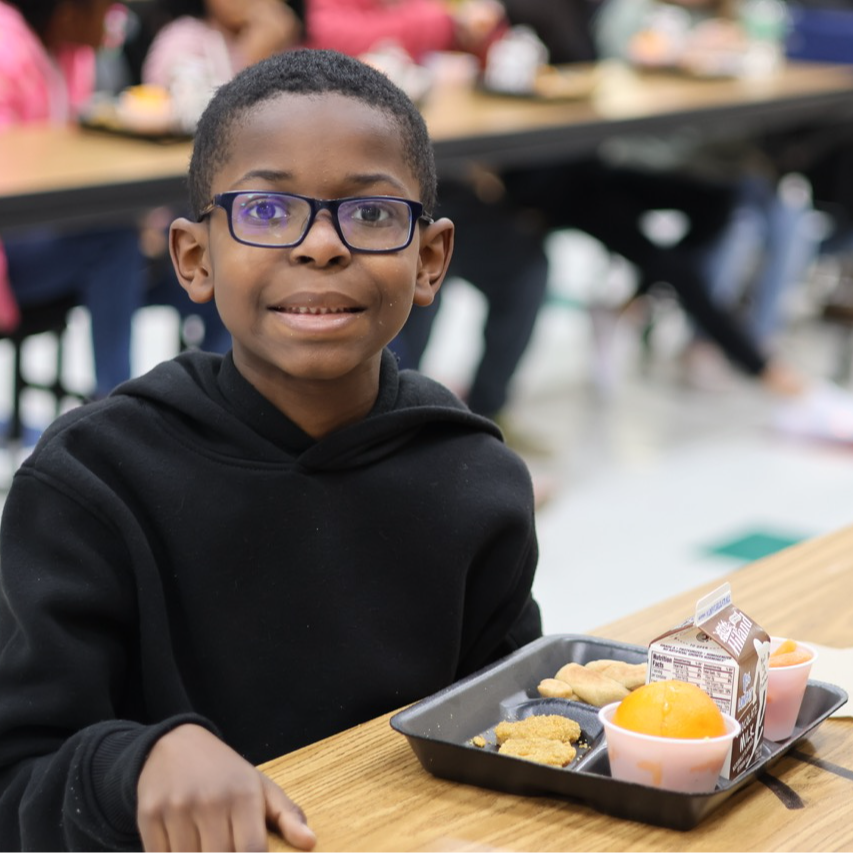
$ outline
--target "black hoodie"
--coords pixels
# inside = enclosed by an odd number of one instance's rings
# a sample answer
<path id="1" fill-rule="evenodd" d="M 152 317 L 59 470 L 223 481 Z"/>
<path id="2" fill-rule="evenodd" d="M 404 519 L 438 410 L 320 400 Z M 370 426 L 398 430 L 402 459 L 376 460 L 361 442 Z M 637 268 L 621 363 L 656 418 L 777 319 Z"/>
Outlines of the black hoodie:
<path id="1" fill-rule="evenodd" d="M 137 782 L 153 741 L 178 724 L 192 720 L 211 729 L 248 760 L 256 764 L 425 696 L 536 638 L 541 630 L 531 588 L 537 556 L 530 475 L 491 422 L 472 414 L 445 388 L 414 372 L 400 372 L 388 351 L 383 354 L 379 397 L 369 417 L 315 442 L 242 379 L 230 357 L 185 354 L 124 385 L 106 400 L 76 409 L 54 423 L 16 475 L 4 509 L 0 539 L 0 843 L 7 849 L 131 849 L 140 846 L 135 819 Z"/>

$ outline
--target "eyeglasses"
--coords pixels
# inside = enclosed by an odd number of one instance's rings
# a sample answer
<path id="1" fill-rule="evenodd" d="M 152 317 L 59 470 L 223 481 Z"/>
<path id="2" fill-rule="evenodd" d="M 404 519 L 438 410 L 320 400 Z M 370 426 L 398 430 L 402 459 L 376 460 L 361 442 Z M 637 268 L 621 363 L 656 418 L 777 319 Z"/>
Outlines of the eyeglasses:
<path id="1" fill-rule="evenodd" d="M 325 209 L 331 213 L 334 226 L 343 243 L 352 251 L 376 253 L 404 250 L 412 241 L 415 221 L 432 223 L 433 219 L 423 213 L 423 205 L 415 201 L 385 196 L 357 197 L 323 200 L 283 192 L 233 191 L 214 195 L 213 202 L 199 215 L 199 222 L 218 206 L 225 210 L 231 235 L 238 242 L 252 246 L 276 248 L 296 247 L 304 240 L 318 213 Z"/>

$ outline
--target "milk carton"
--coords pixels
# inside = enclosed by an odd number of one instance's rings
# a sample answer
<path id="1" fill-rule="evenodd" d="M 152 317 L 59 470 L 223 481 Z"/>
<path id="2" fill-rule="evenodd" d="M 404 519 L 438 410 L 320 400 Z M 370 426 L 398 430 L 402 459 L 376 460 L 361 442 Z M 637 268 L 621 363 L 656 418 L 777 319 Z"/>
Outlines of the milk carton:
<path id="1" fill-rule="evenodd" d="M 742 727 L 741 734 L 735 740 L 722 772 L 725 778 L 732 779 L 742 772 L 757 758 L 763 735 L 770 643 L 768 633 L 732 604 L 731 587 L 726 583 L 698 601 L 693 617 L 652 641 L 649 647 L 649 682 L 674 679 L 695 684 L 708 693 L 722 711 L 737 719 Z"/>

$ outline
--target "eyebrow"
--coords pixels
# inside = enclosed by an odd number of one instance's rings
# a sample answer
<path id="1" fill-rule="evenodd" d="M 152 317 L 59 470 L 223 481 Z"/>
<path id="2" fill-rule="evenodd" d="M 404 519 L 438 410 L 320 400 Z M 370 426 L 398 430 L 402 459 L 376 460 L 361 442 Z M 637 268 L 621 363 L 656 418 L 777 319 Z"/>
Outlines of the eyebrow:
<path id="1" fill-rule="evenodd" d="M 401 192 L 406 192 L 407 188 L 402 182 L 385 172 L 349 175 L 345 176 L 345 182 L 358 186 L 368 187 L 383 182 L 390 183 Z M 253 179 L 260 179 L 273 184 L 290 179 L 294 177 L 292 172 L 280 170 L 256 169 L 246 173 L 239 178 L 234 185 L 241 185 Z"/>
<path id="2" fill-rule="evenodd" d="M 270 183 L 274 183 L 289 179 L 293 177 L 292 173 L 287 171 L 259 169 L 255 170 L 251 170 L 240 177 L 234 184 L 241 184 L 253 179 L 261 179 Z"/>
<path id="3" fill-rule="evenodd" d="M 347 176 L 347 180 L 357 185 L 368 186 L 378 183 L 386 182 L 392 184 L 401 191 L 406 191 L 404 184 L 389 174 L 383 172 L 381 173 L 362 174 Z"/>

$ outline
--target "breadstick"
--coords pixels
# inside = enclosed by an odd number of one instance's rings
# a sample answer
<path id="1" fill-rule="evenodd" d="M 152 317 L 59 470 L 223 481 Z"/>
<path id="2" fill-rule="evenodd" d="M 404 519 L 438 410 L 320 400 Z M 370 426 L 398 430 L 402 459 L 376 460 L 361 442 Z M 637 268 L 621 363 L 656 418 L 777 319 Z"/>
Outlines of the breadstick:
<path id="1" fill-rule="evenodd" d="M 538 686 L 538 691 L 542 697 L 555 698 L 571 699 L 574 697 L 574 693 L 570 685 L 563 681 L 553 678 L 546 678 L 541 681 Z"/>
<path id="2" fill-rule="evenodd" d="M 620 683 L 630 691 L 645 684 L 647 676 L 647 667 L 645 663 L 632 664 L 610 659 L 600 659 L 602 660 L 591 661 L 586 664 L 586 668 L 596 671 Z"/>
<path id="3" fill-rule="evenodd" d="M 607 676 L 576 663 L 569 663 L 562 667 L 556 674 L 555 678 L 569 684 L 577 698 L 584 702 L 599 707 L 625 698 L 631 692 L 620 683 Z"/>

